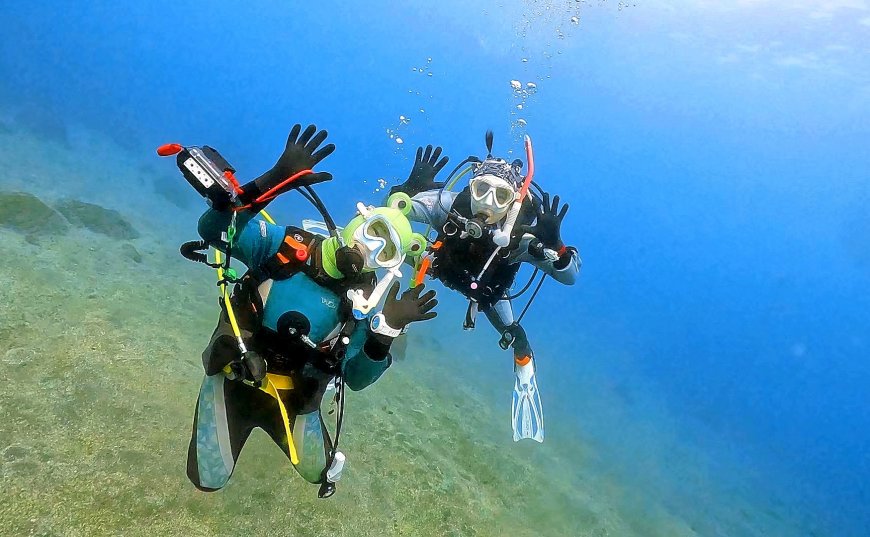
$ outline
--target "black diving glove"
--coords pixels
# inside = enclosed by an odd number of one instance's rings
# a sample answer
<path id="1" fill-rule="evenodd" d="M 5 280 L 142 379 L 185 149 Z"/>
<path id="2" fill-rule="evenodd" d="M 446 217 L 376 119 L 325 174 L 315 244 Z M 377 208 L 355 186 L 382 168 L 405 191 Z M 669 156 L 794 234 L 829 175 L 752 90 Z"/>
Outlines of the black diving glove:
<path id="1" fill-rule="evenodd" d="M 439 303 L 435 298 L 436 292 L 431 290 L 421 296 L 424 285 L 419 285 L 415 288 L 406 290 L 402 295 L 401 299 L 397 298 L 398 292 L 400 286 L 399 282 L 394 282 L 387 294 L 382 313 L 383 319 L 389 328 L 400 331 L 411 322 L 427 320 L 437 317 L 437 313 L 431 310 Z M 365 343 L 364 352 L 373 360 L 379 361 L 387 358 L 394 336 L 373 332 Z"/>
<path id="2" fill-rule="evenodd" d="M 390 194 L 400 191 L 412 197 L 417 194 L 428 190 L 439 189 L 444 186 L 443 182 L 435 182 L 436 175 L 445 167 L 449 160 L 447 155 L 438 160 L 442 150 L 440 146 L 433 149 L 432 145 L 427 145 L 424 152 L 423 147 L 418 147 L 415 162 L 409 177 L 405 183 L 395 186 L 390 190 Z"/>
<path id="3" fill-rule="evenodd" d="M 382 312 L 386 322 L 393 329 L 400 330 L 412 322 L 428 320 L 437 316 L 437 312 L 431 311 L 438 303 L 435 290 L 431 290 L 421 295 L 425 285 L 421 284 L 412 289 L 408 289 L 402 294 L 401 298 L 397 298 L 400 285 L 398 281 L 393 283 L 387 295 Z"/>
<path id="4" fill-rule="evenodd" d="M 533 198 L 537 215 L 536 221 L 534 225 L 524 225 L 519 228 L 520 234 L 527 233 L 534 235 L 541 243 L 545 247 L 552 250 L 559 251 L 564 247 L 561 237 L 561 228 L 562 222 L 569 208 L 569 204 L 564 204 L 560 211 L 558 210 L 559 200 L 559 195 L 555 196 L 551 206 L 548 192 L 544 194 L 542 203 Z"/>
<path id="5" fill-rule="evenodd" d="M 288 190 L 331 180 L 333 176 L 327 172 L 321 172 L 311 173 L 300 177 L 291 183 L 283 186 L 273 192 L 269 192 L 290 177 L 299 172 L 307 169 L 311 169 L 335 150 L 334 144 L 329 144 L 317 150 L 329 134 L 324 129 L 317 132 L 316 125 L 309 125 L 300 135 L 301 125 L 296 123 L 292 128 L 289 134 L 284 152 L 272 168 L 259 177 L 243 186 L 244 193 L 240 197 L 243 203 L 248 204 L 254 203 L 256 199 L 268 192 L 267 198 L 256 203 L 258 209 L 263 207 L 276 196 Z"/>

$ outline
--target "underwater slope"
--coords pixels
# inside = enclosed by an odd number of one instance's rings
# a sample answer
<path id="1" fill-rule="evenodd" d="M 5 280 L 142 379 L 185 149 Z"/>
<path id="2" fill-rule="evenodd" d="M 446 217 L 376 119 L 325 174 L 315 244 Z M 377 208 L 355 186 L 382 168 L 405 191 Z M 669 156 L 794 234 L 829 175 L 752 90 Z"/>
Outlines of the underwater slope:
<path id="1" fill-rule="evenodd" d="M 538 444 L 510 442 L 504 409 L 494 402 L 501 387 L 485 384 L 473 368 L 467 378 L 456 378 L 444 364 L 445 357 L 425 329 L 412 332 L 412 353 L 371 389 L 349 396 L 345 445 L 350 465 L 334 499 L 318 501 L 314 489 L 299 479 L 265 435 L 255 433 L 228 488 L 216 494 L 199 493 L 186 481 L 184 467 L 191 417 L 201 374 L 200 355 L 217 313 L 211 272 L 181 260 L 175 247 L 194 227 L 177 222 L 179 213 L 195 219 L 197 209 L 166 208 L 166 199 L 157 194 L 130 197 L 123 187 L 103 191 L 93 177 L 111 177 L 114 185 L 139 186 L 147 170 L 135 169 L 120 177 L 115 166 L 91 163 L 64 183 L 53 180 L 79 158 L 70 148 L 23 133 L 14 133 L 17 144 L 27 146 L 33 161 L 3 153 L 5 176 L 0 182 L 4 222 L 0 229 L 0 271 L 7 276 L 0 302 L 0 404 L 0 529 L 8 535 L 273 535 L 527 535 L 706 535 L 713 526 L 723 535 L 791 535 L 807 533 L 782 514 L 754 512 L 751 501 L 718 495 L 718 488 L 702 482 L 685 484 L 710 504 L 733 502 L 741 508 L 721 510 L 705 518 L 703 505 L 693 507 L 705 525 L 695 526 L 666 498 L 647 498 L 642 488 L 587 436 Z M 740 517 L 723 521 L 722 512 Z M 119 228 L 135 230 L 118 237 Z"/>

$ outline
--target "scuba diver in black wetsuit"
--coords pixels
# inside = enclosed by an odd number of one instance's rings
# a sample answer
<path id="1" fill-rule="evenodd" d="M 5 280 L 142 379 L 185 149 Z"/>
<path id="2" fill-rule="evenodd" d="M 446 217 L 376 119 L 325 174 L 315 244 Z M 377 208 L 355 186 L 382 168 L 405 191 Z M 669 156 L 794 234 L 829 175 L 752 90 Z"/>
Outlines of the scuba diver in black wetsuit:
<path id="1" fill-rule="evenodd" d="M 520 321 L 547 275 L 566 285 L 572 285 L 578 276 L 581 262 L 576 248 L 564 245 L 561 238 L 561 225 L 568 209 L 567 203 L 559 209 L 559 196 L 552 198 L 533 182 L 534 162 L 530 138 L 525 138 L 528 167 L 526 177 L 521 176 L 522 160 L 510 162 L 492 156 L 492 132 L 487 132 L 487 159 L 470 157 L 455 168 L 445 182 L 436 182 L 435 177 L 448 161 L 446 156 L 440 159 L 441 148 L 418 148 L 415 164 L 407 181 L 391 189 L 387 205 L 393 207 L 410 207 L 409 220 L 427 224 L 438 234 L 419 266 L 415 283 L 421 283 L 427 274 L 470 300 L 463 328 L 473 329 L 477 311 L 483 311 L 501 336 L 500 347 L 513 347 L 516 378 L 512 402 L 512 424 L 515 442 L 526 437 L 543 442 L 543 414 L 535 377 L 534 355 Z M 538 271 L 544 272 L 534 293 L 518 319 L 514 319 L 511 301 L 529 288 Z M 523 290 L 511 296 L 511 288 L 523 262 L 533 264 L 535 272 Z M 459 192 L 452 191 L 452 186 L 466 173 L 472 174 L 468 187 Z M 531 185 L 538 189 L 538 194 L 529 190 Z M 456 174 L 466 164 L 465 172 Z"/>
<path id="2" fill-rule="evenodd" d="M 256 426 L 267 432 L 306 480 L 320 484 L 320 497 L 332 496 L 346 458 L 338 449 L 344 406 L 343 386 L 359 391 L 376 381 L 391 364 L 390 345 L 409 323 L 434 318 L 435 293 L 412 289 L 398 297 L 398 268 L 408 255 L 422 255 L 426 238 L 413 232 L 406 216 L 394 208 L 357 206 L 359 214 L 339 232 L 311 185 L 333 178 L 327 173 L 310 170 L 335 149 L 332 144 L 317 150 L 328 134 L 311 125 L 303 132 L 298 124 L 291 131 L 284 153 L 272 169 L 244 186 L 237 184 L 232 167 L 213 149 L 166 144 L 157 151 L 164 156 L 177 154 L 178 165 L 190 183 L 207 198 L 211 206 L 201 218 L 198 229 L 203 239 L 182 246 L 184 256 L 219 269 L 222 315 L 202 358 L 206 374 L 199 393 L 188 454 L 187 475 L 199 490 L 216 491 L 227 483 L 246 440 Z M 296 227 L 278 227 L 263 209 L 273 198 L 290 189 L 297 189 L 319 209 L 331 233 L 328 238 Z M 238 279 L 229 263 L 234 257 L 250 268 Z M 209 246 L 216 248 L 216 263 L 210 263 L 203 252 Z M 388 270 L 387 276 L 377 281 L 374 270 Z M 226 287 L 229 283 L 236 284 L 231 297 Z M 376 310 L 385 293 L 386 298 L 380 311 Z M 220 252 L 225 252 L 226 263 L 220 262 Z M 266 220 L 255 219 L 259 212 Z"/>

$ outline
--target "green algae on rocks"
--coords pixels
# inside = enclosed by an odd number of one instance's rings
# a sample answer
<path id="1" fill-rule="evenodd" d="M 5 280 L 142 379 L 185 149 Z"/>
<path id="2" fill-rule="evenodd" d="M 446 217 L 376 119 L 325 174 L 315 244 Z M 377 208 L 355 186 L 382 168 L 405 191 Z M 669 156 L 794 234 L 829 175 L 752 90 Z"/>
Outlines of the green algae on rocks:
<path id="1" fill-rule="evenodd" d="M 55 208 L 73 224 L 82 226 L 93 232 L 107 236 L 114 239 L 125 240 L 135 239 L 140 236 L 139 232 L 117 211 L 93 204 L 71 199 L 67 199 L 56 204 Z"/>
<path id="2" fill-rule="evenodd" d="M 56 211 L 32 194 L 20 192 L 0 192 L 0 227 L 5 227 L 29 235 L 38 233 L 50 235 L 55 234 L 65 234 L 69 227 L 67 221 Z"/>

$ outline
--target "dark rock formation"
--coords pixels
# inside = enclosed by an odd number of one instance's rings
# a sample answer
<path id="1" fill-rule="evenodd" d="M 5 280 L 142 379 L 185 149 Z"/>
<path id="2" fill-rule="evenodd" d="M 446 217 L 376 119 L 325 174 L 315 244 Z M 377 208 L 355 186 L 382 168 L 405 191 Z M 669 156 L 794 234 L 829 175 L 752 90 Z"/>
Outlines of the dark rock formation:
<path id="1" fill-rule="evenodd" d="M 82 226 L 96 233 L 102 234 L 115 239 L 126 240 L 134 239 L 140 236 L 133 226 L 117 211 L 94 204 L 73 200 L 64 200 L 55 205 L 56 209 L 68 219 L 71 224 Z"/>
<path id="2" fill-rule="evenodd" d="M 40 235 L 64 234 L 68 231 L 69 225 L 61 215 L 32 194 L 19 192 L 0 192 L 0 226 L 8 228 L 24 234 L 29 237 L 36 237 Z"/>

